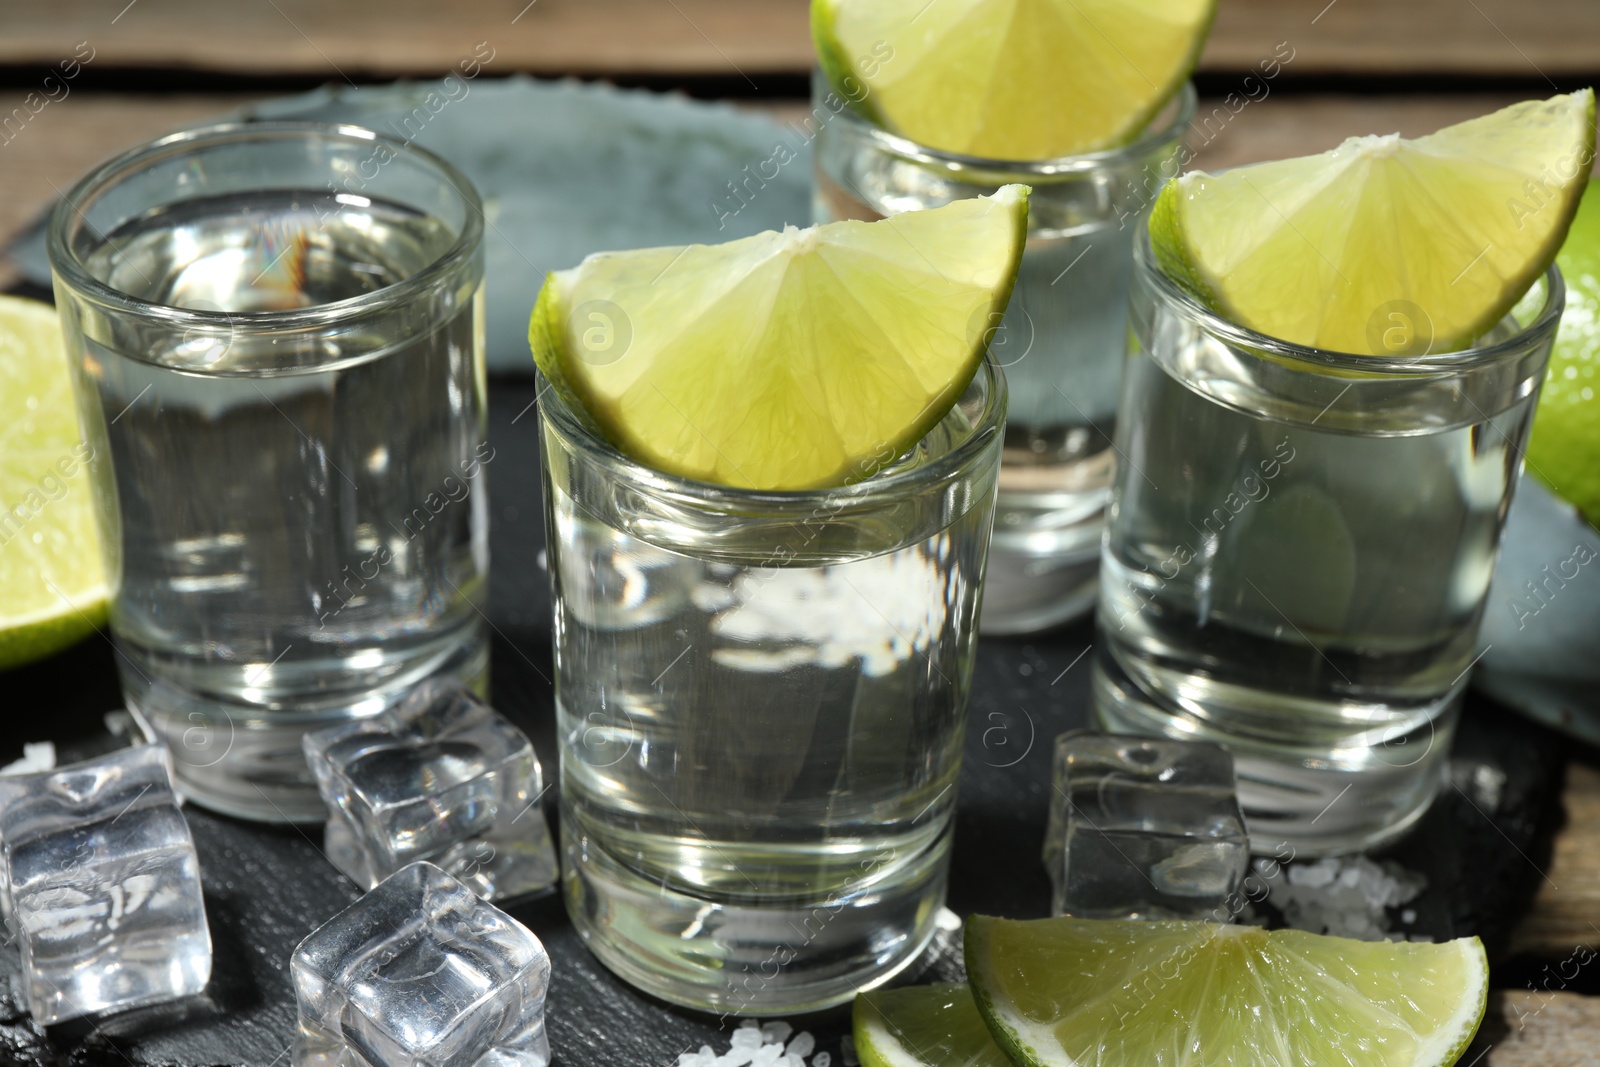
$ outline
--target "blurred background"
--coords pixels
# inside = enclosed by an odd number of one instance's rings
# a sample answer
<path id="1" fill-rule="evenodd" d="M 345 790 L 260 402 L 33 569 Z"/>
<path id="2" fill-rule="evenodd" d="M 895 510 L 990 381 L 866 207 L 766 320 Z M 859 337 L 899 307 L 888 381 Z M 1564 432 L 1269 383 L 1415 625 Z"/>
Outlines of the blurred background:
<path id="1" fill-rule="evenodd" d="M 8 0 L 0 10 L 0 238 L 9 238 L 94 162 L 160 133 L 267 98 L 325 85 L 360 85 L 443 76 L 471 57 L 488 57 L 480 76 L 570 77 L 734 101 L 740 106 L 799 115 L 812 59 L 805 0 L 234 0 L 52 0 L 46 4 Z M 1198 71 L 1197 165 L 1208 167 L 1320 151 L 1357 132 L 1420 134 L 1518 99 L 1567 91 L 1595 81 L 1600 68 L 1600 2 L 1574 0 L 1223 0 Z M 46 78 L 73 70 L 77 71 L 42 93 Z M 1264 62 L 1282 66 L 1275 77 L 1261 81 Z"/>

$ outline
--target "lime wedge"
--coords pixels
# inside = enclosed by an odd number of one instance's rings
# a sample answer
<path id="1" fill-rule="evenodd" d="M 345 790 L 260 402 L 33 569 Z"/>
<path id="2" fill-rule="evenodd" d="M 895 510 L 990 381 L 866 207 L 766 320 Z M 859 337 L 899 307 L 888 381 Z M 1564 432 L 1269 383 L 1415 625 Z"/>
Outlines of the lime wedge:
<path id="1" fill-rule="evenodd" d="M 976 1000 L 997 1041 L 1017 1063 L 1033 1067 L 1138 1064 L 1147 1067 L 1293 1064 L 1299 1067 L 1428 1067 L 1451 1064 L 1466 1049 L 1485 1013 L 1488 967 L 1482 944 L 1475 937 L 1438 944 L 1371 942 L 1203 922 L 1100 921 L 1065 918 L 1020 922 L 974 916 L 967 924 L 964 955 Z"/>
<path id="2" fill-rule="evenodd" d="M 1162 268 L 1233 322 L 1285 341 L 1349 353 L 1401 356 L 1462 349 L 1496 325 L 1554 259 L 1577 207 L 1593 156 L 1596 129 L 1593 90 L 1521 103 L 1411 141 L 1397 135 L 1354 137 L 1328 153 L 1237 168 L 1216 176 L 1192 171 L 1162 189 L 1149 223 L 1153 249 Z"/>
<path id="3" fill-rule="evenodd" d="M 819 61 L 834 90 L 888 130 L 942 151 L 999 160 L 1041 160 L 1101 150 L 1131 141 L 1182 86 L 1195 65 L 1216 8 L 1213 0 L 812 0 L 812 28 Z"/>
<path id="4" fill-rule="evenodd" d="M 966 985 L 959 984 L 935 984 L 869 992 L 858 995 L 854 1003 L 853 1032 L 855 1048 L 863 1067 L 1011 1067 L 1011 1061 L 996 1044 Z"/>
<path id="5" fill-rule="evenodd" d="M 863 479 L 910 448 L 947 414 L 977 372 L 988 333 L 1007 304 L 1024 244 L 1028 187 L 1011 184 L 993 195 L 868 223 L 853 221 L 760 234 L 725 244 L 596 254 L 574 269 L 549 274 L 529 322 L 533 357 L 547 378 L 586 411 L 613 445 L 645 465 L 686 478 L 757 490 L 798 490 Z"/>
<path id="6" fill-rule="evenodd" d="M 77 641 L 105 620 L 107 593 L 85 464 L 90 451 L 81 438 L 62 335 L 55 310 L 38 302 L 0 296 L 0 670 L 43 657 Z"/>
<path id="7" fill-rule="evenodd" d="M 1599 182 L 1591 182 L 1557 259 L 1567 287 L 1566 305 L 1542 389 L 1527 451 L 1528 467 L 1559 495 L 1577 506 L 1590 523 L 1600 528 L 1600 194 L 1594 191 Z"/>

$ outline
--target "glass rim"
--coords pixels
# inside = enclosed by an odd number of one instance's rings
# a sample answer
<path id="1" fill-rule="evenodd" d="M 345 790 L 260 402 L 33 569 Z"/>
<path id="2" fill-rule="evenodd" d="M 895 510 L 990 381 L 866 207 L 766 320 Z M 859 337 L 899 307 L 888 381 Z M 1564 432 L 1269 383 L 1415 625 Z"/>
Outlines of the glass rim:
<path id="1" fill-rule="evenodd" d="M 858 112 L 853 101 L 833 87 L 819 67 L 813 71 L 813 100 L 817 99 L 816 88 L 822 86 L 846 100 L 846 106 L 832 117 L 850 123 L 883 148 L 902 158 L 954 170 L 1044 176 L 1067 176 L 1136 163 L 1163 146 L 1177 143 L 1191 124 L 1198 105 L 1198 95 L 1193 80 L 1185 81 L 1180 90 L 1161 105 L 1135 139 L 1126 144 L 1096 151 L 1037 160 L 1007 160 L 972 156 L 936 149 L 883 129 Z M 1176 103 L 1176 109 L 1170 122 L 1160 123 L 1160 118 Z"/>
<path id="2" fill-rule="evenodd" d="M 53 208 L 47 229 L 47 252 L 52 270 L 80 296 L 119 313 L 154 320 L 176 329 L 233 330 L 241 326 L 278 330 L 321 330 L 420 295 L 474 253 L 482 244 L 484 216 L 481 198 L 471 180 L 455 166 L 429 150 L 358 124 L 297 120 L 220 122 L 178 131 L 130 149 L 98 165 L 72 185 Z M 409 156 L 437 172 L 461 199 L 466 209 L 462 229 L 448 248 L 424 267 L 397 282 L 366 293 L 304 308 L 230 312 L 188 308 L 146 300 L 115 288 L 93 276 L 67 240 L 74 214 L 90 225 L 80 203 L 91 194 L 99 194 L 149 164 L 206 148 L 246 141 L 314 138 L 383 144 L 397 156 Z"/>
<path id="3" fill-rule="evenodd" d="M 1524 352 L 1558 327 L 1565 301 L 1565 282 L 1554 261 L 1542 275 L 1546 288 L 1543 304 L 1537 315 L 1508 338 L 1455 351 L 1409 356 L 1388 356 L 1344 352 L 1285 341 L 1237 324 L 1208 308 L 1163 271 L 1155 259 L 1146 220 L 1141 220 L 1134 250 L 1135 271 L 1149 279 L 1161 298 L 1211 333 L 1235 345 L 1271 357 L 1338 370 L 1364 372 L 1366 376 L 1416 377 L 1420 374 L 1460 374 Z"/>
<path id="4" fill-rule="evenodd" d="M 803 490 L 752 490 L 693 479 L 663 472 L 631 457 L 597 435 L 541 372 L 536 374 L 536 391 L 540 418 L 553 420 L 562 438 L 590 460 L 654 492 L 715 507 L 751 507 L 782 512 L 802 512 L 823 505 L 855 506 L 877 504 L 957 474 L 976 461 L 977 455 L 1001 436 L 1007 404 L 1007 389 L 1004 373 L 987 350 L 971 382 L 976 382 L 981 374 L 987 383 L 982 407 L 969 436 L 955 447 L 924 464 L 881 476 L 875 475 L 845 485 Z"/>

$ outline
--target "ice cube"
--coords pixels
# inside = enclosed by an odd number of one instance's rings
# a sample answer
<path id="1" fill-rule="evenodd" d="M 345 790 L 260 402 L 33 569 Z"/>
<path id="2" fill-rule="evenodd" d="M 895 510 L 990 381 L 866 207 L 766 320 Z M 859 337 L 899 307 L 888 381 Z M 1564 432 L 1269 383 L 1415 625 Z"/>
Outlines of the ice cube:
<path id="1" fill-rule="evenodd" d="M 542 791 L 542 769 L 525 734 L 458 683 L 435 680 L 424 683 L 388 712 L 306 734 L 302 746 L 329 812 L 324 848 L 331 861 L 352 880 L 369 889 L 410 862 L 426 859 L 458 878 L 486 899 L 505 899 L 544 889 L 555 883 L 558 867 L 550 831 L 537 801 Z"/>
<path id="2" fill-rule="evenodd" d="M 1227 750 L 1209 743 L 1073 732 L 1056 739 L 1053 801 L 1043 856 L 1054 885 L 1053 913 L 1092 918 L 1209 918 L 1229 922 L 1243 906 L 1239 890 L 1248 871 L 1249 845 L 1236 795 L 1233 762 Z"/>
<path id="3" fill-rule="evenodd" d="M 543 1012 L 551 965 L 542 944 L 530 931 L 432 863 L 418 862 L 401 869 L 306 937 L 292 954 L 291 973 L 296 992 L 300 1031 L 296 1057 L 300 1063 L 352 1062 L 341 1053 L 347 1048 L 375 1067 L 546 1067 L 550 1059 Z"/>
<path id="4" fill-rule="evenodd" d="M 51 771 L 0 777 L 0 883 L 9 921 L 20 945 L 27 1007 L 38 1023 L 47 1025 L 82 1015 L 111 1011 L 199 994 L 211 975 L 211 952 L 196 851 L 172 788 L 170 754 L 161 746 L 143 745 Z"/>

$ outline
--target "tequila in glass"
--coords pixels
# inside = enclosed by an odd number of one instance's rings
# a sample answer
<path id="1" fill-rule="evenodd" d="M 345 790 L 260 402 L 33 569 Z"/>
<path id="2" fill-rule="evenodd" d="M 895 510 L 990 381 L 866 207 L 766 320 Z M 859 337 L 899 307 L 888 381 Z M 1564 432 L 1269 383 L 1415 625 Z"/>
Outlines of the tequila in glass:
<path id="1" fill-rule="evenodd" d="M 1235 756 L 1242 803 L 1254 848 L 1270 850 L 1285 841 L 1302 854 L 1361 849 L 1398 836 L 1426 811 L 1440 780 L 1470 667 L 1502 527 L 1563 301 L 1562 281 L 1554 267 L 1492 333 L 1471 350 L 1404 358 L 1340 354 L 1288 344 L 1235 325 L 1203 308 L 1156 267 L 1147 241 L 1140 240 L 1133 291 L 1133 337 L 1116 444 L 1128 460 L 1117 469 L 1104 556 L 1095 685 L 1097 714 L 1111 730 L 1222 742 Z"/>
<path id="2" fill-rule="evenodd" d="M 554 632 L 566 894 L 569 914 L 597 957 L 629 981 L 677 1004 L 734 1012 L 793 1012 L 840 1002 L 894 974 L 924 948 L 943 899 L 982 576 L 993 512 L 1005 403 L 1004 377 L 986 360 L 962 400 L 914 450 L 864 481 L 835 489 L 757 493 L 684 480 L 632 462 L 596 437 L 552 389 L 541 393 Z"/>
<path id="3" fill-rule="evenodd" d="M 1178 175 L 1181 141 L 1194 112 L 1195 92 L 1190 85 L 1155 118 L 1142 136 L 1123 148 L 1036 162 L 977 159 L 939 151 L 886 132 L 846 108 L 835 115 L 824 103 L 834 91 L 820 74 L 813 80 L 816 109 L 814 216 L 819 223 L 848 217 L 869 220 L 991 193 L 1008 182 L 1031 185 L 1028 239 L 1010 304 L 991 341 L 991 353 L 1006 372 L 1010 395 L 999 496 L 982 615 L 983 632 L 1002 634 L 1039 630 L 1087 612 L 1094 602 L 1105 507 L 1116 462 L 1113 444 L 1126 335 L 1134 233 L 1164 182 Z"/>
<path id="4" fill-rule="evenodd" d="M 487 565 L 485 425 L 480 208 L 465 178 L 435 157 L 361 129 L 264 123 L 179 133 L 113 161 L 81 183 L 57 212 L 50 232 L 56 291 L 72 356 L 112 587 L 111 621 L 126 699 L 173 750 L 181 789 L 209 807 L 248 817 L 321 819 L 323 811 L 299 747 L 304 729 L 383 709 L 397 691 L 441 671 L 476 679 L 487 663 L 479 608 Z"/>

